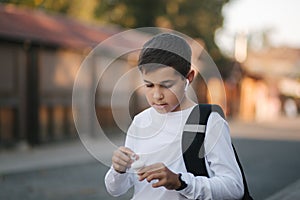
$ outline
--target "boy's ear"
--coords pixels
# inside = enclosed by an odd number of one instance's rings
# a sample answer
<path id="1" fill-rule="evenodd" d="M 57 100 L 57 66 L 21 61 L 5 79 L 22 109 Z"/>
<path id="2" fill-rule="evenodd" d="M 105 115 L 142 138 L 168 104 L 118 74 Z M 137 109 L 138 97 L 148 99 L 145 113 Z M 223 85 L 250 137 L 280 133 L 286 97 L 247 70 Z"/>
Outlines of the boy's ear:
<path id="1" fill-rule="evenodd" d="M 187 76 L 188 77 L 186 77 L 190 84 L 191 83 L 192 83 L 193 80 L 195 75 L 195 71 L 194 70 L 190 70 L 190 71 Z"/>

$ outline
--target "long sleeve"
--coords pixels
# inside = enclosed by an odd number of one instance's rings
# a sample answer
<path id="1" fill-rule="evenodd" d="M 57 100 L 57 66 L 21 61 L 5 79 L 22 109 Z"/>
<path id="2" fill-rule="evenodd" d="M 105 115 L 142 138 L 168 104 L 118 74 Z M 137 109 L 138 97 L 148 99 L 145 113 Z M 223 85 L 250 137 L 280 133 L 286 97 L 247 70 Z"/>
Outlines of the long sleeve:
<path id="1" fill-rule="evenodd" d="M 132 175 L 131 173 L 127 173 L 121 174 L 117 172 L 111 167 L 109 171 L 107 173 L 105 177 L 105 185 L 109 194 L 116 197 L 126 193 L 133 185 Z"/>
<path id="2" fill-rule="evenodd" d="M 243 187 L 242 176 L 238 165 L 235 158 L 233 149 L 232 148 L 228 125 L 226 121 L 220 117 L 217 113 L 212 113 L 210 116 L 208 121 L 206 135 L 204 143 L 205 147 L 205 154 L 206 164 L 209 176 L 209 178 L 201 176 L 196 177 L 190 173 L 183 173 L 182 178 L 188 185 L 184 190 L 180 191 L 181 194 L 189 199 L 241 199 L 243 195 Z"/>
<path id="3" fill-rule="evenodd" d="M 114 170 L 114 169 L 111 165 L 111 167 L 107 173 L 106 172 L 105 181 L 105 185 L 108 192 L 110 194 L 115 197 L 120 196 L 126 193 L 134 184 L 134 175 L 132 172 L 128 172 L 121 174 Z M 131 149 L 133 149 L 133 143 L 130 137 L 126 137 L 125 146 Z M 132 126 L 131 125 L 129 129 L 131 129 Z"/>

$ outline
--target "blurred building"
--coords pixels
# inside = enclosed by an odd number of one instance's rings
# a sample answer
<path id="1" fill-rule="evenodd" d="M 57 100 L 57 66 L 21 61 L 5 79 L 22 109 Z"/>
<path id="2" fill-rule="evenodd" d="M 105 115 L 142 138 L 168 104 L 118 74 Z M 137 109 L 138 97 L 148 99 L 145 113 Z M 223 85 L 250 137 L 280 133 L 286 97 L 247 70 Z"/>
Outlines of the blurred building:
<path id="1" fill-rule="evenodd" d="M 96 45 L 122 30 L 116 27 L 108 27 L 90 26 L 60 15 L 51 15 L 41 11 L 26 9 L 8 5 L 0 5 L 0 128 L 0 146 L 10 146 L 22 141 L 32 144 L 40 144 L 44 142 L 58 141 L 77 137 L 72 114 L 72 91 L 76 74 L 85 58 Z M 87 84 L 93 84 L 98 79 L 94 75 L 101 64 L 110 51 L 116 51 L 124 47 L 141 45 L 136 43 L 142 35 L 138 33 L 130 38 L 120 38 L 112 47 L 108 47 L 105 55 L 95 55 L 91 64 L 92 74 L 88 77 Z M 113 124 L 110 108 L 110 103 L 106 98 L 106 94 L 112 87 L 109 81 L 99 80 L 99 84 L 103 84 L 104 91 L 96 91 L 96 111 L 103 116 L 108 116 L 103 118 L 104 124 Z M 130 63 L 126 55 L 118 59 L 119 70 L 106 72 L 107 77 L 123 73 L 130 68 Z"/>
<path id="2" fill-rule="evenodd" d="M 239 115 L 242 119 L 247 120 L 265 121 L 275 119 L 282 115 L 285 115 L 289 117 L 295 117 L 298 115 L 300 106 L 299 102 L 300 98 L 300 49 L 296 49 L 285 47 L 270 47 L 257 50 L 252 50 L 248 51 L 247 56 L 241 64 L 244 74 L 240 84 L 241 93 L 240 96 L 240 111 Z"/>

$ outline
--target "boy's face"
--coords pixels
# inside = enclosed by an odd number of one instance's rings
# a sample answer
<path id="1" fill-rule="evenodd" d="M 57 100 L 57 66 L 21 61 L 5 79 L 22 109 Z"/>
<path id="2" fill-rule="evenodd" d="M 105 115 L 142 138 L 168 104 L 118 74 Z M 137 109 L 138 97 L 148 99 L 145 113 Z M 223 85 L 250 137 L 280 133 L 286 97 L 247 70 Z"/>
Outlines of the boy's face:
<path id="1" fill-rule="evenodd" d="M 145 85 L 145 95 L 148 102 L 154 109 L 160 113 L 164 113 L 177 111 L 182 110 L 181 104 L 186 100 L 185 92 L 184 89 L 186 85 L 186 79 L 174 69 L 171 67 L 164 67 L 145 73 L 143 70 L 142 77 L 144 81 Z"/>

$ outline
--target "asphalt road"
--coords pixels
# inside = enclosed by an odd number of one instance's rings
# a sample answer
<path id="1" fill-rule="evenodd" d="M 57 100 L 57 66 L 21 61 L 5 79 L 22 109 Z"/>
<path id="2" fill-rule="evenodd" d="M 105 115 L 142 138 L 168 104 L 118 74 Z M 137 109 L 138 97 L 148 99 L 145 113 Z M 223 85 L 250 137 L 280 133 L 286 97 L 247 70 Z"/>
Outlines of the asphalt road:
<path id="1" fill-rule="evenodd" d="M 271 140 L 235 139 L 234 142 L 243 165 L 246 174 L 249 187 L 251 193 L 255 199 L 264 199 L 274 194 L 293 183 L 297 181 L 300 177 L 299 168 L 300 170 L 300 159 L 299 155 L 300 149 L 300 142 Z"/>
<path id="2" fill-rule="evenodd" d="M 132 192 L 131 190 L 124 196 L 117 198 L 110 197 L 105 190 L 103 179 L 108 168 L 97 161 L 90 161 L 82 164 L 70 165 L 40 169 L 39 170 L 13 173 L 0 175 L 0 200 L 17 200 L 21 199 L 28 200 L 81 200 L 83 199 L 88 200 L 111 200 L 130 199 Z M 300 168 L 300 161 L 299 157 L 300 147 L 300 142 L 292 141 L 268 140 L 242 139 L 232 139 L 237 149 L 245 171 L 251 193 L 255 199 L 264 199 L 274 194 L 289 185 L 300 179 L 300 174 L 298 171 Z"/>

